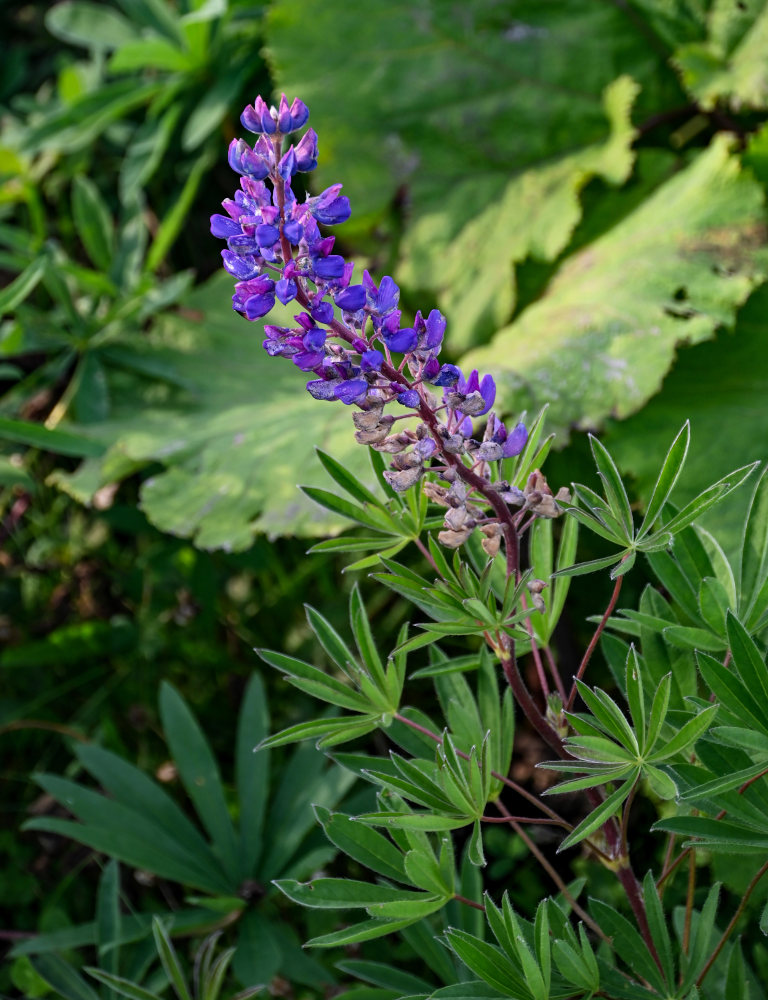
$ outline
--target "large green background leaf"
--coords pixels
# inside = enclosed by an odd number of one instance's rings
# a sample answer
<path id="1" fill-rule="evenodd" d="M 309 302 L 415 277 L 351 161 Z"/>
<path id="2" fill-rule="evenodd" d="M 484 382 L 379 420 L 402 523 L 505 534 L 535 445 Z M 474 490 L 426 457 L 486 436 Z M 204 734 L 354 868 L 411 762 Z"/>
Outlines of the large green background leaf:
<path id="1" fill-rule="evenodd" d="M 732 327 L 736 309 L 765 275 L 763 191 L 750 172 L 743 170 L 726 137 L 720 136 L 684 170 L 675 174 L 606 233 L 565 260 L 541 298 L 497 334 L 489 345 L 471 352 L 464 360 L 465 365 L 495 372 L 508 405 L 534 408 L 548 401 L 552 423 L 564 431 L 570 424 L 596 428 L 609 416 L 626 417 L 640 408 L 659 388 L 680 342 L 695 343 L 711 337 L 719 326 Z"/>
<path id="2" fill-rule="evenodd" d="M 437 294 L 452 323 L 451 344 L 463 348 L 507 319 L 514 304 L 513 264 L 531 255 L 550 260 L 563 249 L 580 217 L 579 191 L 592 175 L 620 183 L 631 169 L 629 107 L 637 88 L 624 75 L 642 84 L 641 102 L 643 115 L 680 98 L 677 80 L 665 60 L 638 30 L 634 19 L 616 5 L 563 0 L 554 5 L 527 0 L 501 5 L 492 0 L 457 5 L 449 0 L 420 0 L 416 3 L 379 0 L 355 6 L 340 0 L 313 0 L 298 6 L 288 0 L 278 0 L 269 11 L 269 48 L 278 83 L 307 101 L 322 146 L 318 184 L 342 180 L 358 214 L 381 212 L 404 182 L 408 187 L 405 250 L 397 280 Z"/>
<path id="3" fill-rule="evenodd" d="M 340 521 L 301 495 L 297 483 L 326 486 L 329 482 L 314 452 L 315 445 L 332 454 L 374 486 L 365 448 L 355 443 L 350 411 L 342 404 L 316 401 L 304 390 L 304 377 L 288 360 L 269 357 L 262 347 L 262 323 L 249 323 L 231 310 L 231 278 L 221 273 L 187 297 L 184 314 L 164 319 L 146 345 L 136 343 L 148 370 L 172 371 L 175 381 L 189 386 L 187 392 L 156 383 L 142 385 L 133 376 L 112 386 L 114 418 L 100 425 L 94 433 L 111 447 L 104 458 L 88 460 L 74 475 L 57 475 L 57 482 L 80 499 L 88 501 L 99 487 L 151 462 L 159 467 L 141 486 L 141 504 L 149 519 L 162 530 L 193 539 L 202 548 L 246 549 L 257 532 L 318 535 L 336 529 Z M 272 322 L 289 321 L 290 311 L 277 309 L 269 317 Z"/>
<path id="4" fill-rule="evenodd" d="M 714 341 L 681 351 L 677 364 L 664 383 L 662 390 L 641 412 L 625 422 L 611 423 L 607 430 L 606 442 L 624 470 L 634 475 L 636 492 L 647 501 L 652 489 L 658 456 L 670 440 L 671 432 L 687 418 L 691 418 L 692 444 L 676 502 L 683 503 L 710 483 L 739 465 L 768 458 L 768 289 L 764 286 L 754 293 L 741 311 L 734 332 L 722 332 Z M 707 515 L 706 523 L 719 539 L 734 544 L 738 542 L 738 528 L 753 485 L 752 479 L 731 500 Z"/>

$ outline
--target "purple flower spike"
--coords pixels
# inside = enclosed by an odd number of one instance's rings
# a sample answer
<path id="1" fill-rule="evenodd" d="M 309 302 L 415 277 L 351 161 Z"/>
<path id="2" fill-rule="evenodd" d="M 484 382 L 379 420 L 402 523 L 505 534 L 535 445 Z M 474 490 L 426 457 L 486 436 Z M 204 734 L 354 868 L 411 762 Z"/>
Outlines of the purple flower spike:
<path id="1" fill-rule="evenodd" d="M 283 278 L 276 282 L 275 287 L 275 292 L 276 296 L 281 303 L 286 305 L 296 297 L 297 293 L 297 286 L 295 280 Z"/>
<path id="2" fill-rule="evenodd" d="M 364 307 L 366 300 L 366 295 L 365 288 L 361 285 L 354 285 L 345 289 L 335 297 L 335 302 L 338 307 L 345 311 L 352 312 L 358 311 Z"/>
<path id="3" fill-rule="evenodd" d="M 314 130 L 310 127 L 297 145 L 295 150 L 296 154 L 297 168 L 298 172 L 309 172 L 313 170 L 317 167 L 318 152 L 318 144 L 317 135 Z"/>
<path id="4" fill-rule="evenodd" d="M 508 435 L 503 447 L 503 455 L 505 458 L 517 456 L 522 452 L 526 445 L 528 440 L 528 432 L 526 426 L 522 422 L 517 424 L 513 430 Z"/>
<path id="5" fill-rule="evenodd" d="M 368 382 L 363 379 L 353 379 L 345 381 L 335 389 L 335 396 L 342 401 L 345 405 L 349 405 L 364 397 L 367 393 L 368 389 Z"/>
<path id="6" fill-rule="evenodd" d="M 418 391 L 414 389 L 410 389 L 402 392 L 397 395 L 397 402 L 404 406 L 411 408 L 417 408 L 421 401 Z"/>

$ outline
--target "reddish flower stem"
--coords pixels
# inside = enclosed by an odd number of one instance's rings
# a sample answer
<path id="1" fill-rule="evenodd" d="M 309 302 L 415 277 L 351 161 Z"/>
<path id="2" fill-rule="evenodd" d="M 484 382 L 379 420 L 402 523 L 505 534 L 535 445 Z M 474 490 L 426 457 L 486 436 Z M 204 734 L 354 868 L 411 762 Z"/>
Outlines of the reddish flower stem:
<path id="1" fill-rule="evenodd" d="M 576 682 L 582 679 L 588 664 L 595 649 L 609 617 L 614 609 L 618 599 L 623 581 L 623 575 L 617 577 L 609 603 L 603 616 L 593 636 L 581 662 L 574 680 L 566 706 L 566 711 L 571 711 L 577 692 Z"/>

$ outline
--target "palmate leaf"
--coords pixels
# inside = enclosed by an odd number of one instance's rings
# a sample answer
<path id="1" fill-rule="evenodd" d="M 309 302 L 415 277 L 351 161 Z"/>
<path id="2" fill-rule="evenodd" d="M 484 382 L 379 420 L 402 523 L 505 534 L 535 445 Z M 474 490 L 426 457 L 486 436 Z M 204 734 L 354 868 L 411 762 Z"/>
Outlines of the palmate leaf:
<path id="1" fill-rule="evenodd" d="M 488 346 L 472 352 L 462 360 L 467 367 L 493 371 L 503 398 L 513 398 L 516 407 L 550 401 L 549 424 L 567 434 L 570 424 L 597 427 L 609 416 L 625 417 L 639 409 L 658 389 L 672 363 L 678 342 L 695 343 L 711 338 L 719 326 L 733 326 L 736 309 L 765 275 L 765 253 L 754 237 L 762 212 L 763 193 L 758 183 L 740 167 L 725 138 L 718 138 L 684 170 L 676 173 L 606 233 L 565 260 L 543 296 L 522 312 L 513 324 L 501 330 Z M 681 311 L 675 293 L 684 297 L 685 310 Z"/>
<path id="2" fill-rule="evenodd" d="M 257 531 L 317 535 L 349 525 L 345 517 L 327 510 L 305 497 L 295 487 L 300 479 L 310 488 L 327 489 L 328 477 L 314 451 L 318 444 L 369 489 L 377 486 L 364 447 L 355 442 L 350 412 L 341 404 L 319 402 L 307 394 L 301 374 L 283 359 L 270 358 L 262 348 L 262 324 L 247 322 L 231 310 L 231 278 L 221 273 L 185 298 L 185 316 L 169 316 L 131 348 L 148 363 L 168 365 L 184 388 L 170 391 L 165 402 L 158 404 L 145 380 L 109 384 L 113 417 L 93 430 L 96 446 L 108 451 L 71 474 L 59 473 L 57 483 L 82 502 L 89 502 L 97 488 L 151 463 L 159 463 L 160 471 L 142 484 L 140 505 L 151 521 L 162 530 L 193 539 L 201 548 L 247 549 Z M 391 529 L 391 524 L 380 511 L 370 507 L 376 531 Z M 269 321 L 279 323 L 292 313 L 278 306 Z"/>

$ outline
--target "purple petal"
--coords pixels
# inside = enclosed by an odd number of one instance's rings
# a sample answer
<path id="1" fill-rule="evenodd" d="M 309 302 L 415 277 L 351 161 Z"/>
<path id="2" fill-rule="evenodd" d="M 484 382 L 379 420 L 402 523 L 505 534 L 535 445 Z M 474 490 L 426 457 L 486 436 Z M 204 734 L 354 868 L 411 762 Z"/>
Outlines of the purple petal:
<path id="1" fill-rule="evenodd" d="M 297 160 L 294 148 L 292 145 L 282 157 L 278 165 L 278 172 L 284 181 L 288 181 L 297 171 Z"/>
<path id="2" fill-rule="evenodd" d="M 351 209 L 349 199 L 345 196 L 341 196 L 323 205 L 318 205 L 313 208 L 312 213 L 318 222 L 325 225 L 333 225 L 342 223 L 348 220 L 351 215 Z"/>
<path id="3" fill-rule="evenodd" d="M 528 438 L 528 432 L 526 426 L 521 422 L 516 425 L 514 429 L 510 432 L 504 444 L 503 451 L 504 458 L 512 457 L 520 454 L 526 446 Z"/>
<path id="4" fill-rule="evenodd" d="M 308 172 L 313 170 L 317 167 L 318 149 L 318 144 L 317 135 L 314 130 L 310 128 L 305 134 L 297 145 L 296 150 L 297 169 L 301 172 Z"/>
<path id="5" fill-rule="evenodd" d="M 321 379 L 310 381 L 306 385 L 306 389 L 315 399 L 324 400 L 331 400 L 336 399 L 336 390 L 340 384 L 340 380 L 336 379 L 328 380 Z"/>
<path id="6" fill-rule="evenodd" d="M 486 374 L 483 378 L 479 386 L 479 391 L 485 402 L 485 408 L 481 411 L 481 415 L 489 411 L 493 405 L 496 395 L 496 386 L 493 378 L 490 374 Z"/>
<path id="7" fill-rule="evenodd" d="M 276 226 L 268 224 L 261 224 L 256 227 L 255 234 L 256 239 L 260 247 L 271 247 L 279 240 L 279 232 Z"/>
<path id="8" fill-rule="evenodd" d="M 390 350 L 400 353 L 407 353 L 413 350 L 416 346 L 418 339 L 416 331 L 411 328 L 405 328 L 399 330 L 392 334 L 385 334 L 384 337 L 385 342 Z"/>
<path id="9" fill-rule="evenodd" d="M 311 311 L 312 318 L 317 322 L 327 324 L 331 322 L 334 315 L 333 306 L 328 302 L 323 302 L 321 301 L 314 306 Z"/>
<path id="10" fill-rule="evenodd" d="M 291 130 L 297 130 L 303 127 L 309 119 L 309 111 L 306 105 L 298 98 L 294 98 L 290 108 L 291 118 Z"/>
<path id="11" fill-rule="evenodd" d="M 441 345 L 446 327 L 446 321 L 442 314 L 434 308 L 430 313 L 426 321 L 426 336 L 425 347 L 430 350 L 434 350 Z"/>
<path id="12" fill-rule="evenodd" d="M 322 280 L 326 280 L 340 277 L 344 271 L 344 258 L 338 255 L 330 255 L 326 257 L 320 257 L 314 260 L 313 265 L 314 274 Z"/>
<path id="13" fill-rule="evenodd" d="M 402 405 L 411 408 L 417 408 L 421 401 L 418 391 L 414 389 L 410 389 L 402 392 L 397 395 L 397 401 Z"/>
<path id="14" fill-rule="evenodd" d="M 242 229 L 239 223 L 228 217 L 218 214 L 210 216 L 210 231 L 215 237 L 227 239 L 233 236 L 237 236 L 242 235 Z"/>
<path id="15" fill-rule="evenodd" d="M 364 307 L 366 300 L 366 293 L 363 285 L 353 285 L 345 289 L 335 297 L 335 302 L 338 307 L 345 311 L 354 312 Z"/>
<path id="16" fill-rule="evenodd" d="M 353 379 L 344 382 L 335 389 L 335 396 L 347 405 L 349 405 L 364 396 L 368 390 L 368 381 L 361 379 Z"/>
<path id="17" fill-rule="evenodd" d="M 382 352 L 376 349 L 370 349 L 361 354 L 361 371 L 380 371 L 384 358 Z"/>
<path id="18" fill-rule="evenodd" d="M 248 298 L 245 302 L 245 314 L 249 320 L 255 320 L 269 313 L 274 306 L 275 300 L 274 292 L 255 295 Z"/>
<path id="19" fill-rule="evenodd" d="M 303 233 L 303 227 L 299 222 L 293 221 L 287 221 L 283 226 L 283 233 L 288 240 L 293 245 L 297 245 L 301 240 Z"/>
<path id="20" fill-rule="evenodd" d="M 229 250 L 224 249 L 221 253 L 224 269 L 239 281 L 245 281 L 259 275 L 259 267 L 254 257 L 249 255 L 240 256 Z"/>
<path id="21" fill-rule="evenodd" d="M 291 279 L 282 278 L 275 283 L 275 292 L 276 296 L 281 303 L 286 305 L 296 297 L 297 293 L 297 287 L 296 282 Z"/>

